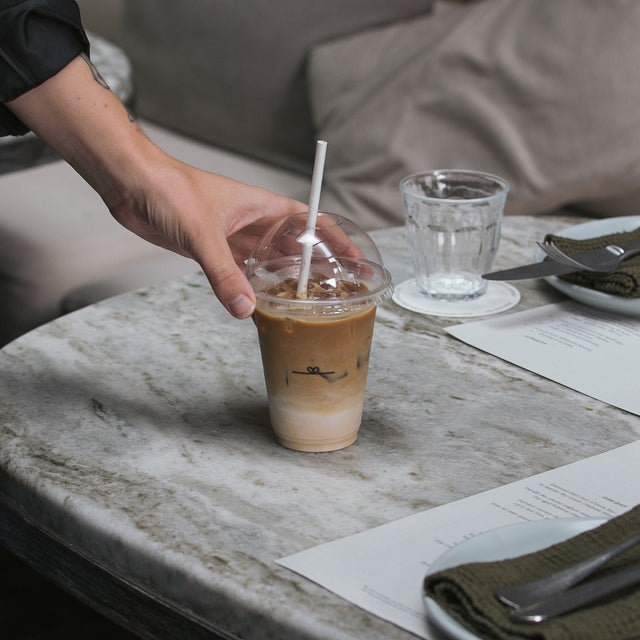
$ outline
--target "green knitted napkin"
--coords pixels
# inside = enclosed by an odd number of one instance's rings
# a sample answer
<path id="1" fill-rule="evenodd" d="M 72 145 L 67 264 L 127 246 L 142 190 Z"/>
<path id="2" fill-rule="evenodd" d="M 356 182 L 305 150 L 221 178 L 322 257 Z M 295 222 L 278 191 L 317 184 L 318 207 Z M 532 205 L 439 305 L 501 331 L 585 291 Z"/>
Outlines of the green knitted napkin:
<path id="1" fill-rule="evenodd" d="M 623 261 L 616 271 L 609 273 L 601 273 L 582 271 L 559 276 L 564 280 L 574 284 L 618 296 L 632 298 L 640 297 L 640 253 Z M 632 231 L 609 234 L 594 238 L 579 240 L 564 237 L 559 235 L 549 234 L 544 239 L 551 241 L 570 256 L 585 252 L 603 248 L 612 243 L 622 243 L 640 239 L 640 227 Z"/>
<path id="2" fill-rule="evenodd" d="M 510 609 L 495 598 L 494 592 L 499 588 L 539 578 L 574 564 L 640 531 L 640 505 L 594 529 L 542 550 L 512 559 L 492 562 L 479 562 L 461 565 L 429 575 L 424 580 L 425 593 L 447 613 L 480 638 L 491 640 L 533 639 L 538 640 L 621 640 L 640 637 L 640 586 L 622 591 L 615 596 L 582 609 L 535 624 L 512 621 L 509 616 Z M 636 546 L 609 562 L 592 577 L 640 562 L 640 546 Z"/>

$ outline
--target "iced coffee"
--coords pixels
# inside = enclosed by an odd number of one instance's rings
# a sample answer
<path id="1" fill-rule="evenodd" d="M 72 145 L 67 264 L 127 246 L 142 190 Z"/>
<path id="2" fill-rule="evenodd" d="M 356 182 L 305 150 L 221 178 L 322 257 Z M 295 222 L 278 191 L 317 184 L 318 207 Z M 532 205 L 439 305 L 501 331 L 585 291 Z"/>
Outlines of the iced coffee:
<path id="1" fill-rule="evenodd" d="M 280 443 L 292 449 L 313 451 L 338 449 L 348 446 L 356 440 L 361 420 L 376 307 L 372 306 L 363 310 L 328 317 L 308 315 L 296 317 L 291 313 L 279 314 L 258 309 L 255 318 L 259 336 L 272 425 Z M 327 297 L 333 293 L 317 285 L 317 279 L 311 278 L 311 285 Z M 295 296 L 295 280 L 291 280 L 289 294 L 292 300 Z M 309 300 L 317 299 L 317 293 L 309 293 Z M 347 290 L 354 291 L 359 287 L 347 286 Z"/>
<path id="2" fill-rule="evenodd" d="M 329 241 L 314 252 L 311 275 L 303 297 L 297 291 L 300 258 L 295 254 L 284 256 L 279 251 L 269 253 L 267 259 L 254 260 L 246 273 L 256 292 L 257 306 L 255 321 L 258 331 L 272 425 L 278 442 L 289 448 L 302 451 L 330 451 L 348 446 L 356 440 L 361 422 L 369 359 L 377 304 L 391 293 L 390 275 L 382 266 L 379 254 L 370 260 L 371 249 L 358 253 L 358 259 L 333 255 Z M 324 238 L 336 237 L 335 229 L 331 228 L 320 234 Z M 345 224 L 344 219 L 336 216 L 342 230 Z"/>

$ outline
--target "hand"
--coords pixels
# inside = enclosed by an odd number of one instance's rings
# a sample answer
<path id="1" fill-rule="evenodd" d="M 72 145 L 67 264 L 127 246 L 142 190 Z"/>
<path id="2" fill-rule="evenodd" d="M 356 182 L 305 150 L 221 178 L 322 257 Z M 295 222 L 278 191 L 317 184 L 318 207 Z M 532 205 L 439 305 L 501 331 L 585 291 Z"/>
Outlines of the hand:
<path id="1" fill-rule="evenodd" d="M 195 169 L 166 156 L 158 161 L 157 168 L 149 171 L 149 182 L 138 188 L 139 195 L 110 202 L 109 196 L 105 198 L 113 216 L 124 226 L 148 241 L 194 259 L 200 264 L 218 298 L 231 314 L 240 319 L 252 315 L 255 305 L 255 295 L 242 270 L 245 261 L 257 241 L 276 220 L 291 214 L 306 210 L 306 206 L 300 202 L 279 196 L 264 189 L 250 186 L 222 176 Z"/>

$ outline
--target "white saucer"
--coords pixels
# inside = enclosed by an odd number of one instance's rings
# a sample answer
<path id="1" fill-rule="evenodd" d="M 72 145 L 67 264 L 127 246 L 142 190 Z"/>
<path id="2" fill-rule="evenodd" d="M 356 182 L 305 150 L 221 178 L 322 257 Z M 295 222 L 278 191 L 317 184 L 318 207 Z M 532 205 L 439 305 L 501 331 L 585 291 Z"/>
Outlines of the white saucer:
<path id="1" fill-rule="evenodd" d="M 605 293 L 568 282 L 560 278 L 554 276 L 545 278 L 549 284 L 572 299 L 592 307 L 615 313 L 636 317 L 640 317 L 640 298 L 626 298 Z M 601 219 L 577 225 L 563 230 L 557 234 L 563 236 L 574 239 L 586 239 L 614 233 L 633 230 L 640 226 L 640 216 L 626 216 L 622 217 Z M 542 261 L 545 255 L 538 247 L 534 255 L 535 260 Z"/>
<path id="2" fill-rule="evenodd" d="M 606 518 L 559 518 L 525 522 L 495 529 L 478 535 L 463 542 L 444 553 L 430 567 L 429 574 L 451 567 L 470 562 L 498 560 L 515 557 L 539 550 L 570 538 L 604 523 Z M 455 640 L 478 640 L 477 636 L 465 628 L 436 604 L 432 599 L 424 596 L 428 619 Z"/>
<path id="3" fill-rule="evenodd" d="M 426 296 L 417 289 L 415 279 L 410 279 L 396 286 L 392 299 L 400 306 L 414 312 L 426 315 L 450 317 L 472 317 L 489 315 L 505 311 L 516 305 L 520 299 L 520 292 L 513 286 L 507 283 L 493 281 L 489 282 L 485 294 L 472 300 L 454 301 L 440 300 Z"/>

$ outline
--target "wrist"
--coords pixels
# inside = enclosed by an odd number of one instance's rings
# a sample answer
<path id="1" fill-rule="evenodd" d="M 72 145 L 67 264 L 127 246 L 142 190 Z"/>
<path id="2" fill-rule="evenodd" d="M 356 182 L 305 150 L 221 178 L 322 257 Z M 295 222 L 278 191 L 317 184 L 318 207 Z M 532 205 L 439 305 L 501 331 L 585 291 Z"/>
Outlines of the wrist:
<path id="1" fill-rule="evenodd" d="M 128 203 L 141 209 L 146 194 L 159 192 L 167 178 L 166 174 L 171 164 L 167 164 L 168 156 L 148 139 L 136 124 L 135 131 L 130 131 L 111 148 L 107 147 L 91 154 L 91 169 L 82 175 L 97 192 L 111 211 L 124 203 Z"/>

